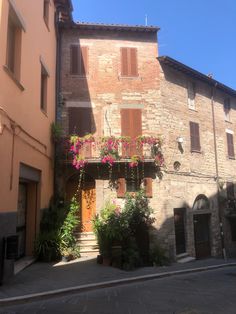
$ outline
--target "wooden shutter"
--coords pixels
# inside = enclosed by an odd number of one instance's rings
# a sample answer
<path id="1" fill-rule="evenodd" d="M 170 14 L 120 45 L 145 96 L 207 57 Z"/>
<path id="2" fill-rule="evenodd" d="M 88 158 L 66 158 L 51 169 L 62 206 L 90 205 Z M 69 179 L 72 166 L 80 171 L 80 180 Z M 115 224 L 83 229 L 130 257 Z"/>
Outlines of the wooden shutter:
<path id="1" fill-rule="evenodd" d="M 80 47 L 79 60 L 79 75 L 84 76 L 88 74 L 88 47 L 84 46 L 82 47 Z"/>
<path id="2" fill-rule="evenodd" d="M 227 182 L 226 185 L 227 199 L 231 200 L 234 199 L 234 186 L 233 182 Z"/>
<path id="3" fill-rule="evenodd" d="M 117 193 L 117 197 L 123 197 L 125 196 L 126 188 L 126 183 L 125 178 L 119 178 L 118 180 Z"/>
<path id="4" fill-rule="evenodd" d="M 128 48 L 121 48 L 121 75 L 124 76 L 128 76 Z"/>
<path id="5" fill-rule="evenodd" d="M 74 45 L 72 45 L 70 49 L 70 60 L 71 74 L 74 75 L 78 75 L 79 73 L 79 47 Z"/>
<path id="6" fill-rule="evenodd" d="M 130 136 L 132 140 L 133 139 L 140 135 L 142 135 L 142 110 L 140 109 L 121 109 L 121 135 L 124 136 Z M 136 147 L 136 143 L 133 143 L 130 147 L 129 149 L 123 149 L 123 157 L 126 156 L 131 156 L 139 153 L 141 152 L 138 152 Z"/>
<path id="7" fill-rule="evenodd" d="M 199 124 L 194 122 L 190 122 L 190 133 L 191 147 L 191 151 L 196 151 L 200 152 L 201 149 L 200 144 L 199 128 Z"/>
<path id="8" fill-rule="evenodd" d="M 121 75 L 124 76 L 138 76 L 137 54 L 137 49 L 135 48 L 121 48 Z"/>
<path id="9" fill-rule="evenodd" d="M 91 133 L 92 126 L 91 124 L 92 112 L 91 108 L 84 108 L 70 107 L 68 108 L 69 126 L 69 134 L 73 134 L 75 133 L 80 136 L 83 136 L 89 133 Z"/>
<path id="10" fill-rule="evenodd" d="M 229 133 L 226 133 L 227 137 L 228 154 L 228 157 L 233 158 L 235 157 L 234 150 L 233 134 Z"/>
<path id="11" fill-rule="evenodd" d="M 145 193 L 147 197 L 151 197 L 153 196 L 152 189 L 152 178 L 148 177 L 150 178 L 144 178 L 144 185 Z"/>
<path id="12" fill-rule="evenodd" d="M 130 55 L 130 76 L 138 76 L 137 61 L 137 49 L 135 48 L 131 48 L 129 49 Z"/>

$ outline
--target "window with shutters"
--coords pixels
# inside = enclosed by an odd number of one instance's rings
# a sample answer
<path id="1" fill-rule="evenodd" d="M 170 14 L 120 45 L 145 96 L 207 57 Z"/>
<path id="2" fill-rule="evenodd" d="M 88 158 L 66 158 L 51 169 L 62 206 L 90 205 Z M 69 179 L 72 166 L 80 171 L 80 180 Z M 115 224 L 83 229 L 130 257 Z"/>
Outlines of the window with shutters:
<path id="1" fill-rule="evenodd" d="M 43 65 L 41 63 L 41 86 L 40 103 L 40 107 L 43 112 L 46 112 L 47 110 L 47 91 L 48 75 L 47 71 Z"/>
<path id="2" fill-rule="evenodd" d="M 188 82 L 188 86 L 187 90 L 188 96 L 188 108 L 192 110 L 193 110 L 197 109 L 195 107 L 195 83 L 191 82 Z"/>
<path id="3" fill-rule="evenodd" d="M 6 63 L 6 68 L 14 79 L 16 79 L 19 83 L 20 79 L 20 75 L 21 55 L 21 43 L 22 31 L 23 27 L 20 20 L 17 15 L 12 6 L 10 4 L 9 9 L 8 21 L 7 38 L 7 42 Z"/>
<path id="4" fill-rule="evenodd" d="M 129 48 L 125 47 L 127 48 L 121 48 L 121 76 L 126 77 L 137 77 L 138 75 L 138 70 L 137 53 L 137 49 L 135 48 Z"/>
<path id="5" fill-rule="evenodd" d="M 228 155 L 228 156 L 230 159 L 234 159 L 235 158 L 234 147 L 233 134 L 231 133 L 226 132 L 227 141 Z"/>
<path id="6" fill-rule="evenodd" d="M 230 117 L 231 105 L 229 97 L 228 99 L 227 97 L 224 101 L 224 115 L 225 121 L 229 121 L 228 122 L 230 121 Z"/>
<path id="7" fill-rule="evenodd" d="M 190 122 L 190 136 L 191 148 L 191 152 L 201 152 L 200 141 L 199 124 L 194 122 Z"/>
<path id="8" fill-rule="evenodd" d="M 47 27 L 49 27 L 49 12 L 50 4 L 50 0 L 44 0 L 43 7 L 43 15 L 44 21 Z"/>
<path id="9" fill-rule="evenodd" d="M 142 185 L 141 179 L 134 179 L 136 180 L 129 178 L 119 178 L 117 182 L 117 197 L 124 198 L 126 193 L 132 193 L 137 192 L 142 188 L 144 188 L 145 194 L 148 197 L 152 197 L 152 178 L 151 178 L 147 177 L 149 178 L 144 178 L 143 183 Z"/>
<path id="10" fill-rule="evenodd" d="M 70 71 L 71 75 L 85 76 L 88 75 L 88 47 L 84 46 L 75 45 L 71 45 L 70 50 Z"/>
<path id="11" fill-rule="evenodd" d="M 69 125 L 69 134 L 76 134 L 82 137 L 88 134 L 92 133 L 92 112 L 91 108 L 70 107 L 69 107 L 68 109 Z"/>
<path id="12" fill-rule="evenodd" d="M 232 182 L 228 182 L 226 183 L 226 187 L 227 199 L 230 200 L 231 200 L 235 198 L 234 187 L 234 183 Z"/>
<path id="13" fill-rule="evenodd" d="M 140 109 L 121 109 L 121 135 L 123 136 L 127 136 L 131 137 L 131 140 L 136 138 L 137 136 L 142 135 L 142 110 Z M 140 155 L 142 152 L 139 151 L 136 146 L 136 142 L 134 140 L 129 147 L 123 147 L 122 152 L 123 157 L 136 155 Z"/>

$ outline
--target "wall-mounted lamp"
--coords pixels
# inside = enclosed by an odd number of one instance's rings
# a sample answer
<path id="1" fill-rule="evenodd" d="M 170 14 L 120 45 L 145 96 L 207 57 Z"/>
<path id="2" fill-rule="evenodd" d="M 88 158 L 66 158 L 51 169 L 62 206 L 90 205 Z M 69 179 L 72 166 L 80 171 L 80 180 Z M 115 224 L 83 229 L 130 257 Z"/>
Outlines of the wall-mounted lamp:
<path id="1" fill-rule="evenodd" d="M 183 137 L 179 136 L 180 137 L 177 137 L 176 141 L 178 142 L 176 143 L 182 144 L 184 141 Z"/>

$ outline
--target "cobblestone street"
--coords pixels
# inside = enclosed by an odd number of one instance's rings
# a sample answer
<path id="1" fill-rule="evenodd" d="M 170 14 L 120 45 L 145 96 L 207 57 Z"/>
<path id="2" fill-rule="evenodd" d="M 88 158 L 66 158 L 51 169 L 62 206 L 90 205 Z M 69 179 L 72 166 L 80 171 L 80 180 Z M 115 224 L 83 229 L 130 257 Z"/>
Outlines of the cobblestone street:
<path id="1" fill-rule="evenodd" d="M 46 300 L 8 307 L 3 307 L 0 311 L 1 314 L 21 314 L 62 313 L 108 314 L 160 314 L 164 313 L 169 314 L 236 314 L 236 267 L 228 267 L 228 268 L 186 275 L 176 276 L 135 284 L 97 290 L 85 293 L 64 296 Z"/>

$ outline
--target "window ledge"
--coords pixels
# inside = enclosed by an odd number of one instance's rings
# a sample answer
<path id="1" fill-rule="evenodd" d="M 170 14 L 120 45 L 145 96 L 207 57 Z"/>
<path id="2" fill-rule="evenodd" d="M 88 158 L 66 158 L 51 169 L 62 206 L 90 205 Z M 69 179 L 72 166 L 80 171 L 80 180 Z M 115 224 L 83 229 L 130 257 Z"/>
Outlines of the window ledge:
<path id="1" fill-rule="evenodd" d="M 192 108 L 188 107 L 189 110 L 194 112 L 198 112 L 199 111 L 194 108 Z"/>
<path id="2" fill-rule="evenodd" d="M 48 23 L 45 19 L 46 18 L 42 18 L 44 19 L 44 22 L 48 31 L 49 33 L 50 31 L 50 29 Z"/>
<path id="3" fill-rule="evenodd" d="M 123 76 L 119 75 L 118 78 L 120 80 L 126 79 L 131 80 L 142 80 L 142 77 L 138 76 Z"/>
<path id="4" fill-rule="evenodd" d="M 9 69 L 7 65 L 4 65 L 3 68 L 5 71 L 14 82 L 21 91 L 24 91 L 25 89 L 21 83 L 19 81 L 14 75 L 10 69 Z"/>
<path id="5" fill-rule="evenodd" d="M 232 124 L 234 124 L 229 120 L 225 120 L 225 123 Z"/>
<path id="6" fill-rule="evenodd" d="M 195 150 L 191 150 L 191 154 L 192 153 L 202 154 L 202 151 Z"/>
<path id="7" fill-rule="evenodd" d="M 231 160 L 235 160 L 235 156 L 228 156 L 228 159 Z"/>
<path id="8" fill-rule="evenodd" d="M 41 108 L 41 112 L 48 118 L 47 112 Z"/>

